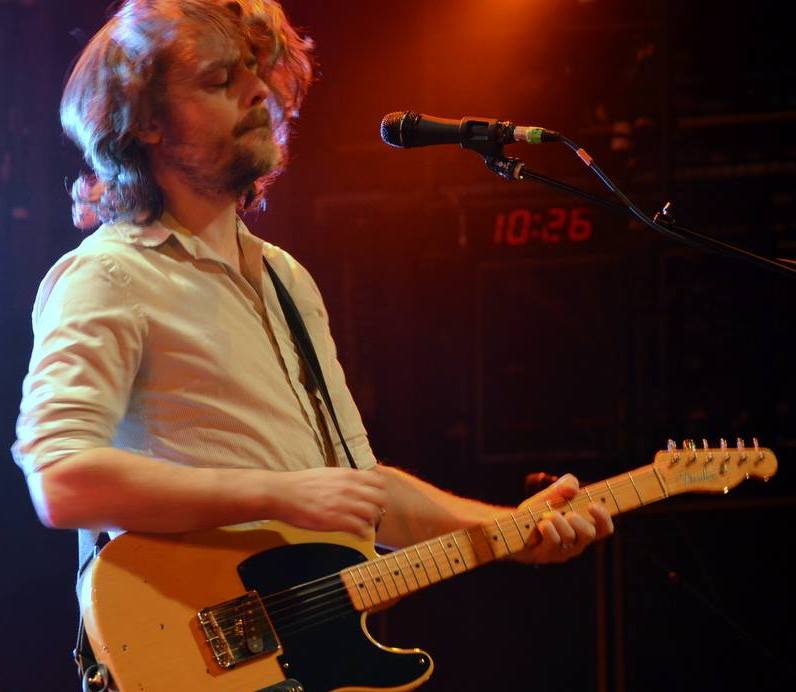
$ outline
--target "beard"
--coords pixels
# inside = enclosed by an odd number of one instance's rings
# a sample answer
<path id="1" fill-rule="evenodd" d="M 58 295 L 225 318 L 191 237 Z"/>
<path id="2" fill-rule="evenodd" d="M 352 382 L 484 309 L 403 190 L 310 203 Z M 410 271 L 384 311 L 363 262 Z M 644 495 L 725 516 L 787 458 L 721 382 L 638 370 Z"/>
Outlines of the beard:
<path id="1" fill-rule="evenodd" d="M 238 200 L 250 191 L 257 180 L 273 173 L 279 168 L 282 158 L 281 148 L 275 140 L 268 116 L 254 113 L 254 117 L 245 119 L 234 132 L 232 144 L 228 140 L 194 141 L 177 133 L 170 133 L 161 149 L 164 163 L 177 172 L 181 179 L 197 193 L 214 196 L 230 196 Z"/>

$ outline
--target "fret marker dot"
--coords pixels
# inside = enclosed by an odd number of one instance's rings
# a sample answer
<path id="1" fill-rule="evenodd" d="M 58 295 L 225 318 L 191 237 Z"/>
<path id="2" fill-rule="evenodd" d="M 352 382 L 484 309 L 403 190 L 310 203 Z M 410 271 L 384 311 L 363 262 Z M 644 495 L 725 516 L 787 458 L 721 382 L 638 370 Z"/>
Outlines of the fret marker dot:
<path id="1" fill-rule="evenodd" d="M 381 581 L 380 577 L 377 577 L 375 581 L 378 582 L 380 582 Z"/>
<path id="2" fill-rule="evenodd" d="M 457 564 L 461 563 L 459 562 L 461 561 L 457 558 L 453 561 Z"/>
<path id="3" fill-rule="evenodd" d="M 400 575 L 399 574 L 399 571 L 397 570 L 392 573 L 396 576 Z"/>
<path id="4" fill-rule="evenodd" d="M 420 567 L 419 563 L 415 563 L 415 569 L 419 569 Z"/>
<path id="5" fill-rule="evenodd" d="M 530 529 L 530 525 L 529 524 L 525 524 L 525 528 L 528 529 Z"/>
<path id="6" fill-rule="evenodd" d="M 361 589 L 363 589 L 365 584 L 361 583 L 357 586 Z"/>

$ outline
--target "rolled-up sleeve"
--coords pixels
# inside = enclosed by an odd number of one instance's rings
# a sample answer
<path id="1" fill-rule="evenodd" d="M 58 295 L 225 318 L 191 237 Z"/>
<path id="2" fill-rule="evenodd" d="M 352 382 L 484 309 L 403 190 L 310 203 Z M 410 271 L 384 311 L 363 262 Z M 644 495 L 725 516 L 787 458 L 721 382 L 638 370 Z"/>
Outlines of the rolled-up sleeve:
<path id="1" fill-rule="evenodd" d="M 111 444 L 118 424 L 126 411 L 132 386 L 141 363 L 146 322 L 140 308 L 131 300 L 130 279 L 109 255 L 98 254 L 85 256 L 67 255 L 52 268 L 42 282 L 33 309 L 34 343 L 29 370 L 23 384 L 23 395 L 17 426 L 17 440 L 11 449 L 14 459 L 27 475 L 80 451 Z"/>

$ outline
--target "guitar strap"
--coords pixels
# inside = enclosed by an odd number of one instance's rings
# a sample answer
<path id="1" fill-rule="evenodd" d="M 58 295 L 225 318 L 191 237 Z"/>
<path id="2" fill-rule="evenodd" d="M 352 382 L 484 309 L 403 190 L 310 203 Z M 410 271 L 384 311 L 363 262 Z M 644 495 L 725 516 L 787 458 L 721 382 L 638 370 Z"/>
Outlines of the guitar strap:
<path id="1" fill-rule="evenodd" d="M 280 278 L 267 260 L 263 257 L 263 262 L 273 281 L 278 298 L 295 343 L 304 361 L 307 370 L 311 376 L 314 389 L 320 392 L 336 430 L 349 464 L 351 468 L 358 469 L 357 465 L 342 433 L 320 365 L 317 355 L 303 320 L 296 305 Z"/>
<path id="2" fill-rule="evenodd" d="M 315 391 L 320 392 L 336 430 L 349 465 L 354 469 L 358 467 L 343 435 L 318 358 L 305 324 L 295 303 L 278 275 L 267 260 L 263 258 L 264 265 L 272 279 L 279 302 L 297 348 L 303 360 Z M 73 654 L 80 675 L 83 679 L 83 690 L 102 690 L 108 688 L 100 683 L 95 687 L 90 684 L 90 676 L 99 674 L 98 680 L 102 678 L 104 671 L 98 671 L 96 661 L 85 633 L 83 620 L 81 615 L 79 622 L 76 645 Z M 107 533 L 85 529 L 78 529 L 78 563 L 77 582 L 78 596 L 81 579 L 87 567 L 109 540 Z"/>

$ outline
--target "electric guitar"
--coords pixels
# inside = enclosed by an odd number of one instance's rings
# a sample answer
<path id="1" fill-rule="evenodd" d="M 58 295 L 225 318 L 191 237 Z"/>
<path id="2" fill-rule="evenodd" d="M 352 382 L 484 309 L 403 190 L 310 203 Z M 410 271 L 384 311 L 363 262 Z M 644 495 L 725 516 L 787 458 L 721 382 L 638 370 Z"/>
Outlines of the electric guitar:
<path id="1" fill-rule="evenodd" d="M 379 557 L 372 543 L 343 533 L 300 530 L 275 520 L 183 534 L 124 534 L 107 544 L 87 570 L 80 587 L 86 631 L 98 662 L 105 665 L 120 692 L 311 692 L 389 690 L 396 692 L 417 688 L 432 675 L 433 661 L 426 652 L 384 647 L 373 639 L 366 628 L 366 614 L 433 584 L 522 550 L 545 510 L 585 513 L 589 502 L 603 503 L 613 516 L 683 492 L 726 492 L 748 477 L 766 480 L 776 472 L 777 461 L 771 450 L 762 447 L 744 448 L 740 440 L 737 448 L 697 448 L 692 442 L 657 453 L 652 464 L 583 488 L 573 500 L 553 505 L 531 498 L 519 508 L 484 525 L 460 530 Z"/>

